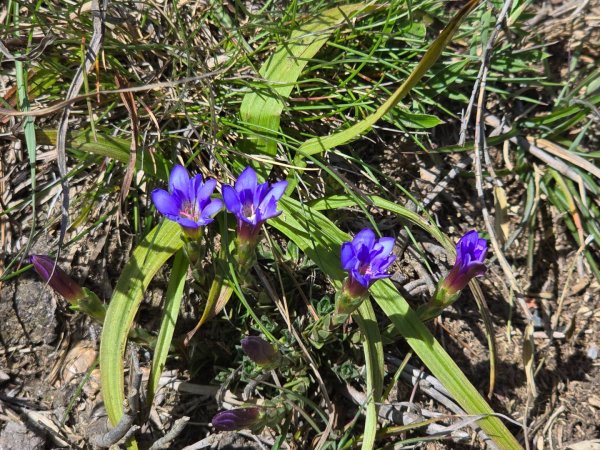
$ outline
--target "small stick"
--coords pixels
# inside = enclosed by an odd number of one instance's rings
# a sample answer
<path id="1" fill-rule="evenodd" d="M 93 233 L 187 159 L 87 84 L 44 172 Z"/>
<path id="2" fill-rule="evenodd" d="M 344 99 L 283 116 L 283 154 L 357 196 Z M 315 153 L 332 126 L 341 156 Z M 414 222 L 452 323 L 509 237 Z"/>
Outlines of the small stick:
<path id="1" fill-rule="evenodd" d="M 142 377 L 142 373 L 139 367 L 139 362 L 135 350 L 131 352 L 132 359 L 131 380 L 128 401 L 125 402 L 123 415 L 117 425 L 106 433 L 93 436 L 90 438 L 90 442 L 97 447 L 108 448 L 123 440 L 129 439 L 140 427 L 133 424 L 140 409 L 140 398 Z"/>
<path id="2" fill-rule="evenodd" d="M 170 443 L 183 432 L 183 431 L 190 419 L 188 416 L 184 416 L 175 421 L 171 429 L 163 437 L 159 439 L 151 446 L 149 450 L 160 450 L 170 448 Z"/>

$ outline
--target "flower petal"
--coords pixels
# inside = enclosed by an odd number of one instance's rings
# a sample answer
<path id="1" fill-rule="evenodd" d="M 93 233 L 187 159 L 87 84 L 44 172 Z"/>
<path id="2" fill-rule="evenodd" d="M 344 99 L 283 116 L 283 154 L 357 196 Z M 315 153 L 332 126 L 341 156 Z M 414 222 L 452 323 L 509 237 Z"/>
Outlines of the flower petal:
<path id="1" fill-rule="evenodd" d="M 365 228 L 358 233 L 354 238 L 352 244 L 356 250 L 359 250 L 361 246 L 365 246 L 369 251 L 373 248 L 376 238 L 374 231 L 369 228 Z"/>
<path id="2" fill-rule="evenodd" d="M 395 255 L 391 255 L 384 258 L 381 258 L 376 261 L 374 261 L 372 265 L 373 273 L 378 275 L 377 278 L 381 278 L 391 276 L 387 272 L 387 270 L 397 258 Z"/>
<path id="3" fill-rule="evenodd" d="M 171 171 L 169 179 L 169 190 L 171 193 L 175 190 L 179 190 L 186 193 L 188 192 L 188 188 L 190 181 L 190 177 L 188 171 L 182 165 L 176 164 Z"/>
<path id="4" fill-rule="evenodd" d="M 395 239 L 391 237 L 383 237 L 378 240 L 376 245 L 375 246 L 378 250 L 380 245 L 383 251 L 379 254 L 382 256 L 387 256 L 391 254 L 393 250 L 395 242 Z"/>
<path id="5" fill-rule="evenodd" d="M 222 196 L 226 207 L 228 211 L 232 213 L 238 217 L 241 213 L 241 207 L 242 207 L 237 191 L 231 186 L 227 185 L 223 185 L 222 190 Z"/>
<path id="6" fill-rule="evenodd" d="M 268 203 L 262 202 L 257 212 L 257 220 L 262 222 L 268 219 L 278 216 L 282 212 L 277 210 L 277 200 L 272 197 Z"/>
<path id="7" fill-rule="evenodd" d="M 265 218 L 273 217 L 279 214 L 276 209 L 277 207 L 277 203 L 283 195 L 287 186 L 287 181 L 281 181 L 274 184 L 261 201 L 259 207 L 259 209 Z"/>
<path id="8" fill-rule="evenodd" d="M 195 194 L 197 199 L 201 201 L 202 200 L 206 199 L 211 196 L 216 186 L 217 182 L 215 179 L 211 178 L 206 180 L 203 184 L 198 187 Z"/>
<path id="9" fill-rule="evenodd" d="M 151 195 L 152 200 L 156 208 L 161 214 L 165 215 L 178 216 L 180 211 L 181 204 L 167 192 L 162 189 L 154 189 Z"/>
<path id="10" fill-rule="evenodd" d="M 367 289 L 370 287 L 371 275 L 361 274 L 357 271 L 352 271 L 353 278 L 364 287 Z"/>
<path id="11" fill-rule="evenodd" d="M 284 194 L 288 184 L 287 180 L 283 180 L 272 184 L 271 189 L 267 195 L 273 197 L 277 201 L 281 199 Z"/>
<path id="12" fill-rule="evenodd" d="M 199 228 L 199 227 L 207 224 L 208 223 L 212 222 L 212 219 L 208 219 L 211 221 L 209 222 L 203 223 L 199 223 L 193 220 L 183 217 L 177 217 L 173 219 L 172 219 L 184 228 L 195 229 Z"/>
<path id="13" fill-rule="evenodd" d="M 476 262 L 474 262 L 469 265 L 467 272 L 467 276 L 469 279 L 473 277 L 478 277 L 483 275 L 486 273 L 487 269 L 486 265 L 482 263 Z"/>
<path id="14" fill-rule="evenodd" d="M 235 189 L 237 192 L 241 192 L 245 190 L 250 190 L 255 193 L 257 186 L 257 177 L 256 173 L 252 167 L 248 166 L 238 177 L 235 183 Z"/>
<path id="15" fill-rule="evenodd" d="M 344 242 L 341 247 L 341 265 L 344 270 L 349 270 L 355 266 L 356 261 L 352 244 L 349 242 Z"/>
<path id="16" fill-rule="evenodd" d="M 214 199 L 202 210 L 201 214 L 201 218 L 211 218 L 221 210 L 223 206 L 223 202 L 218 199 Z"/>

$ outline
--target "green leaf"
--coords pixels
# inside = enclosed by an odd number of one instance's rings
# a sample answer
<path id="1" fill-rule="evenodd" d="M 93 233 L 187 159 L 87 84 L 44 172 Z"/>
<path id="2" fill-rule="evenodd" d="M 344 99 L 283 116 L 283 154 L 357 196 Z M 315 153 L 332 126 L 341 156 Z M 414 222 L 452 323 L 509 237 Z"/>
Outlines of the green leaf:
<path id="1" fill-rule="evenodd" d="M 152 403 L 169 351 L 175 327 L 179 313 L 189 262 L 183 250 L 181 249 L 176 252 L 171 272 L 169 283 L 166 294 L 166 297 L 160 329 L 154 351 L 154 355 L 148 385 L 146 404 L 150 407 Z"/>
<path id="2" fill-rule="evenodd" d="M 358 314 L 353 315 L 359 325 L 363 338 L 363 348 L 365 356 L 367 394 L 367 399 L 365 423 L 362 445 L 362 450 L 368 450 L 374 448 L 377 429 L 378 417 L 378 409 L 377 405 L 381 402 L 381 397 L 383 390 L 384 364 L 383 346 L 376 316 L 373 310 L 371 303 L 367 301 L 360 305 L 358 309 Z"/>
<path id="3" fill-rule="evenodd" d="M 136 248 L 120 276 L 108 307 L 101 337 L 99 358 L 101 374 L 101 388 L 106 411 L 113 426 L 117 424 L 123 413 L 124 389 L 124 374 L 123 359 L 128 335 L 146 288 L 157 272 L 172 255 L 182 247 L 180 225 L 170 221 L 166 221 L 153 229 L 141 242 Z"/>
<path id="4" fill-rule="evenodd" d="M 370 290 L 372 296 L 430 371 L 445 387 L 466 412 L 473 415 L 491 414 L 478 421 L 479 425 L 501 449 L 521 449 L 519 443 L 498 418 L 492 415 L 493 411 L 466 377 L 422 322 L 406 301 L 389 280 L 379 280 Z M 285 197 L 280 203 L 283 214 L 278 218 L 269 222 L 297 244 L 331 279 L 334 285 L 339 289 L 344 275 L 338 257 L 341 244 L 349 240 L 349 236 L 338 228 L 324 216 L 314 209 Z M 413 222 L 418 225 L 425 224 L 424 219 Z M 408 219 L 413 214 L 404 214 Z"/>
<path id="5" fill-rule="evenodd" d="M 445 122 L 438 117 L 433 115 L 416 113 L 412 113 L 402 109 L 398 109 L 393 114 L 398 115 L 402 125 L 408 128 L 421 129 L 427 129 L 432 128 Z"/>
<path id="6" fill-rule="evenodd" d="M 300 159 L 307 155 L 313 155 L 347 143 L 357 138 L 367 131 L 379 120 L 401 101 L 420 80 L 430 68 L 438 59 L 463 20 L 478 4 L 480 0 L 469 0 L 467 4 L 461 9 L 431 45 L 419 63 L 400 87 L 371 115 L 350 127 L 325 137 L 315 137 L 304 142 L 298 150 Z M 295 161 L 297 165 L 300 163 Z"/>
<path id="7" fill-rule="evenodd" d="M 279 47 L 275 52 L 262 66 L 259 73 L 269 85 L 269 89 L 248 93 L 243 99 L 240 110 L 242 120 L 250 124 L 250 128 L 257 133 L 256 142 L 258 151 L 273 156 L 277 153 L 275 134 L 278 130 L 282 111 L 289 96 L 304 68 L 309 61 L 327 41 L 340 24 L 346 22 L 359 12 L 374 10 L 374 6 L 367 6 L 364 2 L 355 4 L 339 6 L 320 13 L 317 18 L 306 23 L 292 33 L 289 40 Z"/>
<path id="8" fill-rule="evenodd" d="M 92 135 L 91 131 L 82 131 L 80 132 L 71 132 L 67 133 L 66 149 L 71 152 L 80 151 L 86 153 L 112 158 L 124 164 L 128 164 L 130 156 L 130 141 L 120 138 L 112 136 L 106 136 L 96 133 L 96 140 Z M 140 151 L 136 159 L 136 169 L 144 171 L 153 177 L 164 180 L 168 179 L 170 163 L 165 162 L 158 151 L 154 156 L 147 152 Z M 35 135 L 41 145 L 55 145 L 57 138 L 56 130 L 38 129 Z"/>

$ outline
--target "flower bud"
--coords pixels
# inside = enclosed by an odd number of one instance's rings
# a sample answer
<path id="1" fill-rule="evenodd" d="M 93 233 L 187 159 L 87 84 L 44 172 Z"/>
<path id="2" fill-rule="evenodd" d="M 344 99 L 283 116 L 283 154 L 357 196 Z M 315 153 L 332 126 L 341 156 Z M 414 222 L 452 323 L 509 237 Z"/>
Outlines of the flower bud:
<path id="1" fill-rule="evenodd" d="M 79 285 L 56 264 L 54 258 L 44 255 L 31 255 L 29 259 L 38 275 L 47 283 L 59 294 L 65 298 L 70 303 L 75 304 L 80 300 L 86 296 L 83 288 Z"/>
<path id="2" fill-rule="evenodd" d="M 211 421 L 213 426 L 220 431 L 231 431 L 245 429 L 249 429 L 253 430 L 262 426 L 262 417 L 263 415 L 261 409 L 257 407 L 249 407 L 245 408 L 240 408 L 222 411 L 216 414 Z"/>
<path id="3" fill-rule="evenodd" d="M 256 336 L 249 336 L 242 339 L 241 344 L 242 348 L 248 357 L 257 364 L 266 368 L 273 368 L 277 366 L 280 360 L 280 354 L 274 346 L 260 337 Z"/>

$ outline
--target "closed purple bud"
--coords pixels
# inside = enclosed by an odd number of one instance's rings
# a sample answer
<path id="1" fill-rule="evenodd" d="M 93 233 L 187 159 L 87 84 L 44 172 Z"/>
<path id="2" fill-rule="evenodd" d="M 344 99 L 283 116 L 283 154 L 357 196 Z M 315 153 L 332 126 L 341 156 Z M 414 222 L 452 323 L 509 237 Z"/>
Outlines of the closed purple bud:
<path id="1" fill-rule="evenodd" d="M 441 284 L 440 288 L 446 290 L 449 296 L 455 294 L 464 288 L 474 276 L 481 276 L 486 272 L 487 268 L 484 263 L 488 248 L 488 244 L 486 240 L 479 237 L 477 231 L 473 230 L 465 234 L 458 242 L 456 248 L 457 255 L 455 263 L 453 267 Z"/>
<path id="2" fill-rule="evenodd" d="M 211 421 L 213 426 L 220 431 L 232 431 L 244 429 L 254 429 L 261 425 L 262 417 L 261 409 L 257 407 L 248 407 L 222 411 L 216 414 Z"/>
<path id="3" fill-rule="evenodd" d="M 58 293 L 71 303 L 75 303 L 86 296 L 83 288 L 79 285 L 56 264 L 54 258 L 44 255 L 31 255 L 29 259 L 38 275 Z"/>
<path id="4" fill-rule="evenodd" d="M 257 364 L 263 366 L 276 366 L 280 359 L 280 355 L 275 346 L 258 336 L 249 336 L 242 339 L 241 344 L 242 348 L 248 357 Z"/>

